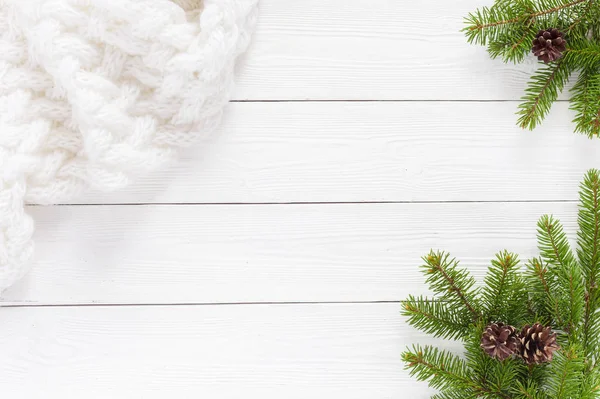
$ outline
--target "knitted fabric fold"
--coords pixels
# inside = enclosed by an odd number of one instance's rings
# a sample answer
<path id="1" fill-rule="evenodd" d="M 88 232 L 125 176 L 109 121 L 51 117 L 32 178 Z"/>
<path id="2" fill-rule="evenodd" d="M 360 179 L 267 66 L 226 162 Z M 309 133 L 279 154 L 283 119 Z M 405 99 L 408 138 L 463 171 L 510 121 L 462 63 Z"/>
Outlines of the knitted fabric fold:
<path id="1" fill-rule="evenodd" d="M 32 261 L 34 222 L 26 212 L 25 204 L 54 204 L 72 200 L 87 190 L 111 191 L 118 189 L 171 160 L 180 148 L 194 143 L 199 136 L 215 128 L 231 92 L 236 58 L 246 50 L 255 23 L 257 0 L 0 0 L 0 292 L 25 275 Z"/>

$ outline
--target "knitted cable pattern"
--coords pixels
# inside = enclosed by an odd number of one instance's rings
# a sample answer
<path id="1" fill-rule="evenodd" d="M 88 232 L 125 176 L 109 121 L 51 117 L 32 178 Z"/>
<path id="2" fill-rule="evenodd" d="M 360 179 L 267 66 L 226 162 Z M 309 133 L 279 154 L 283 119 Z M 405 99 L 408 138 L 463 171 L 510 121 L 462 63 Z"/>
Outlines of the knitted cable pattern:
<path id="1" fill-rule="evenodd" d="M 247 48 L 255 22 L 257 0 L 0 0 L 0 291 L 11 285 L 27 272 L 32 260 L 34 223 L 25 210 L 25 203 L 54 204 L 71 200 L 87 190 L 111 191 L 125 186 L 138 177 L 165 164 L 175 156 L 178 148 L 190 145 L 202 134 L 216 127 L 231 90 L 235 60 Z"/>

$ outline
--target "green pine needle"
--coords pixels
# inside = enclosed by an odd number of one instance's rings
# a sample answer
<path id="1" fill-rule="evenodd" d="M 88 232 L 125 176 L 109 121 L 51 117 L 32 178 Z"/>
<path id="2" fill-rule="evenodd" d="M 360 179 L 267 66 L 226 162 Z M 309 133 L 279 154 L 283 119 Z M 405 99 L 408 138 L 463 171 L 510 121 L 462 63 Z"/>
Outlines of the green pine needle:
<path id="1" fill-rule="evenodd" d="M 526 312 L 527 298 L 524 283 L 520 275 L 519 261 L 517 255 L 505 251 L 496 255 L 496 259 L 492 260 L 491 265 L 489 268 L 481 294 L 484 309 L 485 319 L 488 322 L 493 322 L 501 320 L 509 324 L 518 324 L 523 321 Z"/>
<path id="2" fill-rule="evenodd" d="M 579 228 L 578 237 L 578 256 L 585 278 L 587 295 L 585 301 L 585 312 L 583 324 L 583 343 L 588 355 L 595 357 L 600 347 L 600 296 L 598 290 L 598 285 L 600 281 L 600 172 L 596 170 L 589 170 L 580 188 L 580 203 L 578 219 Z"/>
<path id="3" fill-rule="evenodd" d="M 572 252 L 566 235 L 559 221 L 550 216 L 546 215 L 541 217 L 538 223 L 538 246 L 543 260 L 549 265 L 547 274 L 550 293 L 552 297 L 556 298 L 558 305 L 557 313 L 553 315 L 555 320 L 562 320 L 561 328 L 571 332 L 578 327 L 579 321 L 584 311 L 585 288 L 583 284 L 581 269 Z"/>
<path id="4" fill-rule="evenodd" d="M 422 297 L 416 297 L 410 296 L 403 304 L 403 315 L 408 317 L 408 322 L 415 327 L 433 336 L 448 339 L 460 339 L 469 333 L 470 329 L 470 324 L 469 315 L 459 311 L 446 303 L 438 300 L 429 299 Z"/>
<path id="5" fill-rule="evenodd" d="M 472 320 L 479 320 L 482 316 L 478 305 L 475 300 L 477 290 L 473 289 L 475 285 L 475 279 L 469 274 L 467 270 L 458 268 L 458 262 L 448 254 L 443 252 L 432 252 L 423 258 L 425 264 L 421 267 L 423 272 L 427 277 L 426 282 L 434 293 L 438 295 L 438 299 L 446 302 L 449 307 L 457 312 L 470 313 Z"/>
<path id="6" fill-rule="evenodd" d="M 573 121 L 575 124 L 575 132 L 584 134 L 589 137 L 600 136 L 600 95 L 600 67 L 583 68 L 577 81 L 572 90 L 573 95 L 570 108 L 576 112 L 576 116 Z"/>
<path id="7" fill-rule="evenodd" d="M 411 349 L 403 354 L 403 359 L 409 369 L 411 376 L 415 376 L 419 380 L 423 381 L 428 380 L 430 387 L 441 389 L 445 388 L 458 387 L 466 388 L 470 386 L 469 372 L 465 362 L 456 356 L 448 352 L 429 346 L 415 346 Z"/>
<path id="8" fill-rule="evenodd" d="M 525 91 L 525 95 L 522 99 L 522 102 L 519 106 L 518 117 L 518 123 L 520 127 L 531 130 L 538 126 L 548 113 L 552 105 L 557 99 L 569 77 L 573 71 L 570 64 L 565 62 L 566 58 L 565 56 L 554 63 L 541 67 L 531 78 Z"/>
<path id="9" fill-rule="evenodd" d="M 581 392 L 583 376 L 584 362 L 584 357 L 579 348 L 573 347 L 569 347 L 556 353 L 550 366 L 551 370 L 547 384 L 548 387 L 547 392 L 551 398 L 560 399 L 574 399 L 573 392 Z M 581 398 L 578 394 L 576 397 Z"/>

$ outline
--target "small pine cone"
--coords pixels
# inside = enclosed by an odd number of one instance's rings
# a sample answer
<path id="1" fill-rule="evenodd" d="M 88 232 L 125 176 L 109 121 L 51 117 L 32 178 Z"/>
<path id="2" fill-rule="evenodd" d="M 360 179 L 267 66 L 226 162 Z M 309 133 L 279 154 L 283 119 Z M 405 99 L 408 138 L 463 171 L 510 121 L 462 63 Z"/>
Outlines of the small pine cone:
<path id="1" fill-rule="evenodd" d="M 552 332 L 551 327 L 545 327 L 538 323 L 531 326 L 528 325 L 523 328 L 520 335 L 520 354 L 527 364 L 538 364 L 551 361 L 553 356 L 553 352 L 559 349 L 559 346 L 556 341 L 557 339 L 556 333 Z"/>
<path id="2" fill-rule="evenodd" d="M 489 356 L 502 361 L 508 358 L 519 351 L 519 342 L 516 329 L 509 325 L 505 325 L 502 323 L 492 323 L 486 327 L 481 339 L 481 347 Z"/>
<path id="3" fill-rule="evenodd" d="M 566 50 L 566 41 L 563 37 L 563 33 L 554 27 L 546 30 L 540 30 L 533 41 L 533 45 L 532 50 L 534 54 L 540 60 L 546 63 L 559 59 L 564 51 Z"/>

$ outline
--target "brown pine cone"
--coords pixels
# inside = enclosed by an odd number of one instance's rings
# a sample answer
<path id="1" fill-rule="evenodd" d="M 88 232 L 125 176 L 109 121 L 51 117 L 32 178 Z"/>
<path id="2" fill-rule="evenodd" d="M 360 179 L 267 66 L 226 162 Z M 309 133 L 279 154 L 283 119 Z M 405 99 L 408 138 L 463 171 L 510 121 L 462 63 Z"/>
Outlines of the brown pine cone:
<path id="1" fill-rule="evenodd" d="M 538 364 L 551 361 L 554 352 L 560 348 L 556 341 L 557 339 L 556 333 L 552 332 L 551 327 L 545 327 L 538 323 L 537 323 L 532 326 L 526 325 L 522 330 L 520 336 L 520 353 L 527 364 Z"/>
<path id="2" fill-rule="evenodd" d="M 501 361 L 506 359 L 519 351 L 519 342 L 516 329 L 509 325 L 505 325 L 502 323 L 492 323 L 487 326 L 482 336 L 480 346 L 488 355 Z"/>
<path id="3" fill-rule="evenodd" d="M 540 30 L 533 41 L 533 45 L 532 50 L 534 54 L 540 60 L 546 63 L 559 59 L 564 51 L 566 50 L 566 41 L 563 37 L 563 33 L 554 27 L 546 30 Z"/>

